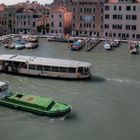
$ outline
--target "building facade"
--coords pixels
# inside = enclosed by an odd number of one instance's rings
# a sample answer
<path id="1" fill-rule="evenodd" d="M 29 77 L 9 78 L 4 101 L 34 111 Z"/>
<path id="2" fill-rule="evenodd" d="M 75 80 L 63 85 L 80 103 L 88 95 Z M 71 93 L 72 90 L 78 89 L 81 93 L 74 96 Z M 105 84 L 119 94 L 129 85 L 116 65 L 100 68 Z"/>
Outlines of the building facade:
<path id="1" fill-rule="evenodd" d="M 2 11 L 0 11 L 0 24 L 6 28 L 7 29 L 7 33 L 18 33 L 37 34 L 39 29 L 42 28 L 44 28 L 46 31 L 47 29 L 49 14 L 49 9 L 46 7 L 35 2 L 30 3 L 28 0 L 26 3 L 19 3 L 14 5 L 6 6 L 5 5 L 5 9 Z"/>
<path id="2" fill-rule="evenodd" d="M 105 2 L 104 11 L 104 36 L 107 37 L 122 39 L 129 40 L 140 40 L 140 1 L 129 0 L 109 0 L 106 4 Z"/>
<path id="3" fill-rule="evenodd" d="M 71 33 L 71 27 L 72 19 L 72 15 L 71 13 L 67 8 L 63 7 L 59 7 L 55 9 L 54 8 L 51 12 L 50 10 L 50 16 L 49 20 L 50 24 L 50 33 L 63 34 L 67 34 Z"/>
<path id="4" fill-rule="evenodd" d="M 104 1 L 102 0 L 70 0 L 69 3 L 70 6 L 69 6 L 73 14 L 72 23 L 72 35 L 76 36 L 80 36 L 97 37 L 102 37 L 103 35 L 103 17 Z"/>

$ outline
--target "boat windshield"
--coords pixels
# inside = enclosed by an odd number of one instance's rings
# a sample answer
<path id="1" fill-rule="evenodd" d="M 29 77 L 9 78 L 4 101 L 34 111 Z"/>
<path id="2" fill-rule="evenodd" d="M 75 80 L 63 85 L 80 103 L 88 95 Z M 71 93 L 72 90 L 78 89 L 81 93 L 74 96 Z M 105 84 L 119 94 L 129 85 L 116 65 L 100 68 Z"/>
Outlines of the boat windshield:
<path id="1" fill-rule="evenodd" d="M 81 75 L 86 75 L 90 74 L 90 72 L 89 67 L 79 67 L 78 69 L 78 73 L 81 73 Z"/>

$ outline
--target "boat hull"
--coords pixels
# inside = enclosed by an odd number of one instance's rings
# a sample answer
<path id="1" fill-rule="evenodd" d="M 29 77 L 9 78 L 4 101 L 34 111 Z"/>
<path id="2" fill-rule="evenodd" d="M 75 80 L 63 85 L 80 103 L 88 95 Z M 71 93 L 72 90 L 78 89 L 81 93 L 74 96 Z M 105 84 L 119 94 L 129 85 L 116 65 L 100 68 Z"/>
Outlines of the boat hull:
<path id="1" fill-rule="evenodd" d="M 56 79 L 71 80 L 85 80 L 83 79 L 88 80 L 91 78 L 91 74 L 87 75 L 80 77 L 82 76 L 76 76 L 70 77 L 72 76 L 65 76 L 67 77 L 63 76 L 53 76 L 49 75 L 51 76 L 47 75 L 49 76 L 45 75 L 37 74 L 38 75 L 33 74 L 23 73 L 13 72 L 9 71 L 5 71 L 1 70 L 0 72 L 9 74 L 14 75 L 25 76 L 30 77 L 34 77 L 38 78 L 36 77 L 41 78 Z"/>
<path id="2" fill-rule="evenodd" d="M 69 113 L 70 113 L 71 109 L 71 108 L 68 110 L 61 112 L 57 113 L 59 112 L 49 113 L 44 111 L 44 113 L 41 109 L 41 111 L 36 109 L 33 109 L 29 107 L 23 106 L 16 104 L 4 101 L 0 100 L 0 105 L 1 105 L 11 108 L 19 110 L 21 110 L 33 113 L 40 115 L 46 116 L 55 117 L 63 116 Z"/>

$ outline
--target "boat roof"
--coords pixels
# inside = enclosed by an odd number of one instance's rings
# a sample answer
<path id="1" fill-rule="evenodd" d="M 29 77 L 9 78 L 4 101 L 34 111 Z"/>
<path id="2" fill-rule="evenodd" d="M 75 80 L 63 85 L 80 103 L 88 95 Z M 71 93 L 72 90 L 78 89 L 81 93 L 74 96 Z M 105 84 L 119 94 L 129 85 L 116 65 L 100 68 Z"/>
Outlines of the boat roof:
<path id="1" fill-rule="evenodd" d="M 50 98 L 46 98 L 38 96 L 32 95 L 27 95 L 29 94 L 26 95 L 21 93 L 17 93 L 12 96 L 9 96 L 10 99 L 18 100 L 23 102 L 37 105 L 45 107 L 48 107 L 53 101 L 54 103 L 54 100 Z M 17 97 L 20 95 L 21 95 L 21 97 Z"/>
<path id="2" fill-rule="evenodd" d="M 86 62 L 79 61 L 73 60 L 62 59 L 52 58 L 41 57 L 31 56 L 16 55 L 14 54 L 3 54 L 1 55 L 0 56 L 0 60 L 10 61 L 23 62 L 30 64 L 41 65 L 57 66 L 73 67 L 90 67 L 91 65 L 90 63 Z"/>

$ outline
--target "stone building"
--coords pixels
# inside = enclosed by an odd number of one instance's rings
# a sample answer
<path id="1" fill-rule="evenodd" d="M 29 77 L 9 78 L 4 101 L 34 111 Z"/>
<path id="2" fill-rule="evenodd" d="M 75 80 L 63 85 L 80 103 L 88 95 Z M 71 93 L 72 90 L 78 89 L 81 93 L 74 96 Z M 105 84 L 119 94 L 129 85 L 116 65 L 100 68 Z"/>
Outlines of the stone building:
<path id="1" fill-rule="evenodd" d="M 72 15 L 71 13 L 67 8 L 63 7 L 59 7 L 55 9 L 52 9 L 52 11 L 50 11 L 50 20 L 49 18 L 50 26 L 50 33 L 63 34 L 67 34 L 71 33 L 71 29 Z"/>
<path id="2" fill-rule="evenodd" d="M 41 28 L 41 27 L 46 29 L 48 24 L 49 13 L 49 9 L 46 7 L 35 2 L 30 3 L 28 0 L 27 2 L 23 3 L 19 3 L 14 5 L 6 6 L 5 5 L 5 9 L 2 11 L 0 11 L 0 22 L 6 29 L 7 27 L 7 33 L 23 33 L 34 34 L 38 33 L 38 29 Z"/>
<path id="3" fill-rule="evenodd" d="M 131 40 L 140 40 L 140 1 L 136 0 L 109 0 L 105 3 L 104 12 L 104 36 L 107 37 L 122 39 Z"/>
<path id="4" fill-rule="evenodd" d="M 102 37 L 103 35 L 103 14 L 104 4 L 104 0 L 69 0 L 69 6 L 73 14 L 72 17 L 72 35 L 77 36 L 84 36 L 93 37 L 97 36 L 98 37 Z"/>

